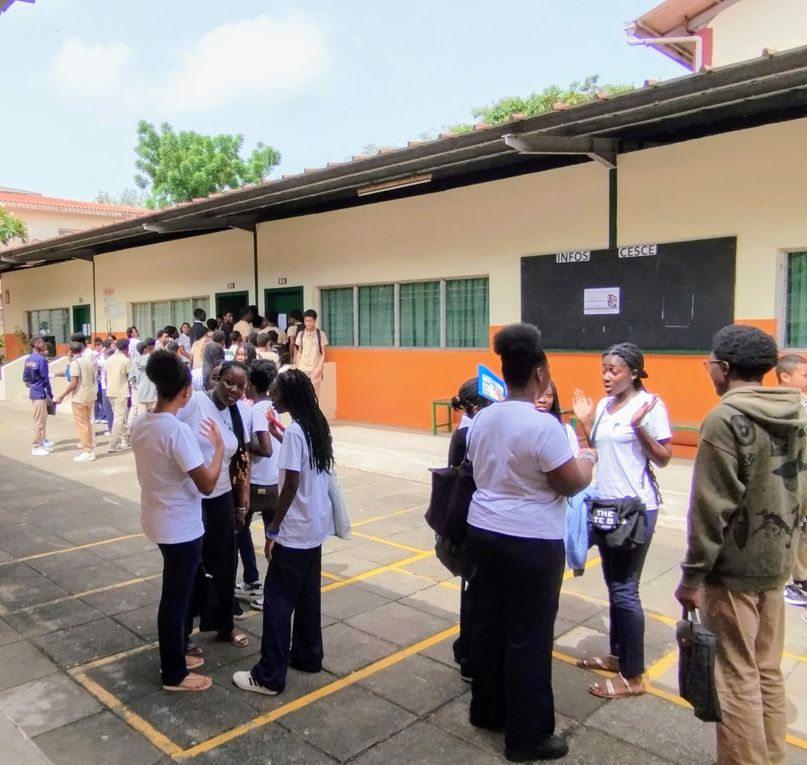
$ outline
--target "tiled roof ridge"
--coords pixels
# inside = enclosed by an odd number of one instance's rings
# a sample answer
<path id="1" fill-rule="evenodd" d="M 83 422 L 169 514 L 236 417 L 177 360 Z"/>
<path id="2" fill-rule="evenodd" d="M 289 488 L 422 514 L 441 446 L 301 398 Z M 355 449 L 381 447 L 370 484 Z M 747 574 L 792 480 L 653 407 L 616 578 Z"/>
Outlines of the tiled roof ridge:
<path id="1" fill-rule="evenodd" d="M 135 216 L 148 214 L 153 211 L 147 209 L 122 205 L 114 205 L 42 195 L 34 193 L 0 191 L 0 206 L 34 209 L 40 208 L 103 214 L 112 216 L 121 214 Z"/>

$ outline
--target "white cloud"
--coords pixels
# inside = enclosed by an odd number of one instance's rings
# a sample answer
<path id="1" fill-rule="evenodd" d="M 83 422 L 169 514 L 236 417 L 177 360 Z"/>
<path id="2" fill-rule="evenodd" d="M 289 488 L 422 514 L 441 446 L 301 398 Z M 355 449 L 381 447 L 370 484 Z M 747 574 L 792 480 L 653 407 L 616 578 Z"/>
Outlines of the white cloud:
<path id="1" fill-rule="evenodd" d="M 132 49 L 124 43 L 87 45 L 75 38 L 70 38 L 63 45 L 53 60 L 52 71 L 55 82 L 62 94 L 70 98 L 77 98 L 89 100 L 100 100 L 115 95 L 124 79 L 124 70 L 133 53 Z"/>
<path id="2" fill-rule="evenodd" d="M 65 97 L 98 103 L 103 112 L 114 114 L 148 111 L 165 115 L 212 110 L 247 99 L 259 98 L 278 98 L 299 92 L 323 75 L 326 65 L 326 46 L 321 32 L 311 21 L 299 16 L 277 19 L 261 16 L 251 20 L 224 24 L 211 30 L 198 39 L 177 46 L 173 68 L 169 66 L 159 75 L 148 78 L 138 72 L 133 49 L 124 43 L 102 44 L 86 44 L 75 38 L 66 41 L 53 60 L 52 71 L 55 84 Z"/>

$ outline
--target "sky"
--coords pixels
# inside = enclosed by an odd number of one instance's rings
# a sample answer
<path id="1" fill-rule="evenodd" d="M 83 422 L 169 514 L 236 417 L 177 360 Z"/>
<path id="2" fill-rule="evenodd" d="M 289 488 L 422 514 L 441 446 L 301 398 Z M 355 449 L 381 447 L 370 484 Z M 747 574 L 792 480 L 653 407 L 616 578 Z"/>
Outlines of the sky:
<path id="1" fill-rule="evenodd" d="M 685 69 L 653 49 L 627 46 L 624 27 L 660 0 L 509 0 L 500 6 L 487 0 L 300 0 L 275 2 L 268 0 L 38 0 L 33 4 L 15 2 L 0 20 L 0 185 L 77 199 L 92 199 L 102 190 L 113 194 L 133 185 L 137 120 L 210 134 L 242 133 L 246 155 L 260 142 L 277 148 L 284 158 L 270 178 L 344 160 L 370 146 L 397 146 L 460 122 L 473 122 L 471 110 L 506 96 L 523 95 L 599 73 L 601 83 L 641 83 L 686 75 Z"/>

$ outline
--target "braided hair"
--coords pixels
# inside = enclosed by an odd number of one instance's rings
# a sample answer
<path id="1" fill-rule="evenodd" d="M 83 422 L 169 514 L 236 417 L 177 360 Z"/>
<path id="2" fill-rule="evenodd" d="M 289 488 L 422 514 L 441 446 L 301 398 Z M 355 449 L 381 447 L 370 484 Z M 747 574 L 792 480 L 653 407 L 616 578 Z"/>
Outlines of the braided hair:
<path id="1" fill-rule="evenodd" d="M 644 357 L 642 351 L 637 345 L 628 342 L 624 342 L 610 346 L 602 355 L 603 357 L 611 355 L 617 356 L 623 360 L 631 372 L 636 372 L 637 376 L 633 381 L 634 389 L 643 391 L 646 390 L 642 380 L 648 378 L 648 374 L 644 368 Z"/>
<path id="2" fill-rule="evenodd" d="M 650 377 L 644 367 L 644 358 L 643 353 L 637 345 L 629 342 L 623 342 L 611 346 L 603 353 L 603 357 L 614 354 L 623 360 L 631 372 L 636 372 L 636 377 L 633 381 L 634 388 L 638 391 L 646 391 L 645 384 L 641 381 Z M 661 505 L 663 501 L 657 477 L 651 461 L 646 459 L 646 471 L 658 504 Z"/>
<path id="3" fill-rule="evenodd" d="M 277 376 L 272 385 L 276 386 L 282 397 L 282 402 L 294 421 L 298 423 L 303 431 L 310 453 L 309 464 L 319 472 L 330 471 L 334 463 L 332 436 L 327 420 L 320 409 L 314 388 L 308 376 L 299 370 L 291 369 Z"/>

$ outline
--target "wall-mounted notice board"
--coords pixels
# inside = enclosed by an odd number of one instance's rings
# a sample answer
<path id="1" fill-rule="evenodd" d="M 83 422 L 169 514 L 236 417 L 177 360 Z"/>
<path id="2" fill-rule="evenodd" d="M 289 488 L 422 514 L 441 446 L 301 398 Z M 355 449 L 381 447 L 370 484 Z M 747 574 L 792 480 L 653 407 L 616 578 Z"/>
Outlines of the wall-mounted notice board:
<path id="1" fill-rule="evenodd" d="M 634 342 L 646 351 L 704 352 L 710 349 L 713 335 L 722 327 L 734 322 L 734 301 L 736 237 L 725 237 L 682 242 L 647 243 L 600 250 L 584 250 L 523 257 L 521 264 L 522 320 L 536 325 L 542 331 L 544 347 L 548 349 L 602 350 L 611 344 L 624 341 Z"/>

